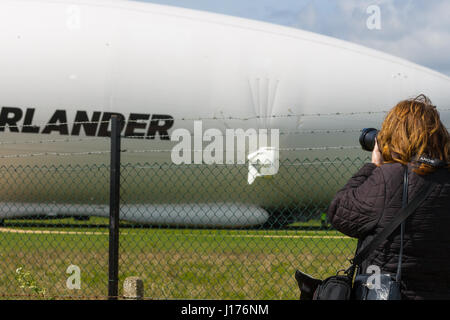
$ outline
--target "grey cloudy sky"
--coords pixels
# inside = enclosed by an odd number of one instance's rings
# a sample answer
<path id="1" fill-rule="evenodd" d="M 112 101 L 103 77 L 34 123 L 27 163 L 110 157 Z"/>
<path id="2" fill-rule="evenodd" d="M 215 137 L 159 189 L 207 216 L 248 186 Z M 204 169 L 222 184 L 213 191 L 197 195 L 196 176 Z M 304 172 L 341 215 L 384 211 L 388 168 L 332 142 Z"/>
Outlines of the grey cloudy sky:
<path id="1" fill-rule="evenodd" d="M 299 28 L 357 43 L 401 57 L 444 73 L 450 76 L 450 0 L 445 0 L 137 0 L 144 2 L 151 2 L 213 12 L 269 22 L 292 27 Z M 371 15 L 366 10 L 370 5 L 376 5 L 380 7 L 381 30 L 370 30 L 367 26 L 367 20 Z"/>

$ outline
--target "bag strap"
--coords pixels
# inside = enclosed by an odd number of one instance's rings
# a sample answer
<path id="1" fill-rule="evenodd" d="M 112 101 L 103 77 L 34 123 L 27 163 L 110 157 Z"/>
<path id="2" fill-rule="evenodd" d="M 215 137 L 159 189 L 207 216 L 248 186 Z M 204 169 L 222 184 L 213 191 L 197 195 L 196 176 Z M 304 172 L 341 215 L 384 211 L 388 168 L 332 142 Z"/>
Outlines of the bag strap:
<path id="1" fill-rule="evenodd" d="M 370 254 L 386 240 L 388 236 L 392 234 L 395 229 L 409 216 L 413 213 L 430 194 L 436 184 L 429 181 L 425 181 L 425 183 L 418 192 L 416 197 L 405 207 L 400 210 L 397 214 L 394 220 L 387 226 L 367 245 L 351 260 L 352 266 L 348 271 L 353 272 L 356 266 L 360 265 Z"/>
<path id="2" fill-rule="evenodd" d="M 401 268 L 402 264 L 403 248 L 404 238 L 405 222 L 404 220 L 401 224 L 401 230 L 400 247 L 399 258 L 396 275 L 396 281 L 399 282 L 401 281 Z M 406 164 L 404 172 L 403 187 L 402 204 L 402 208 L 406 208 L 408 204 L 408 167 Z"/>

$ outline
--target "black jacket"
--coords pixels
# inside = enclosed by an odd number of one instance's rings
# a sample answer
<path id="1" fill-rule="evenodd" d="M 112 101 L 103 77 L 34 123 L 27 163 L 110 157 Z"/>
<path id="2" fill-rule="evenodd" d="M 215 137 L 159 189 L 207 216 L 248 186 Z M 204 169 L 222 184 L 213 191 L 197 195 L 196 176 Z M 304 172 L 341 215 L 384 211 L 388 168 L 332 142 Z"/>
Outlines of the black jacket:
<path id="1" fill-rule="evenodd" d="M 450 171 L 446 169 L 441 169 L 431 174 L 424 176 L 414 173 L 409 165 L 408 197 L 410 201 L 417 196 L 417 192 L 423 184 L 425 179 L 438 183 L 430 195 L 412 215 L 405 222 L 404 249 L 402 264 L 402 294 L 404 299 L 450 299 Z M 332 225 L 338 230 L 351 237 L 358 238 L 361 248 L 365 245 L 388 224 L 392 221 L 394 216 L 401 209 L 403 188 L 403 167 L 400 163 L 387 164 L 377 167 L 373 164 L 365 164 L 336 195 L 328 210 L 328 218 Z M 362 266 L 364 273 L 368 265 L 375 265 L 381 268 L 382 272 L 396 274 L 400 244 L 400 227 L 378 248 L 372 253 Z"/>

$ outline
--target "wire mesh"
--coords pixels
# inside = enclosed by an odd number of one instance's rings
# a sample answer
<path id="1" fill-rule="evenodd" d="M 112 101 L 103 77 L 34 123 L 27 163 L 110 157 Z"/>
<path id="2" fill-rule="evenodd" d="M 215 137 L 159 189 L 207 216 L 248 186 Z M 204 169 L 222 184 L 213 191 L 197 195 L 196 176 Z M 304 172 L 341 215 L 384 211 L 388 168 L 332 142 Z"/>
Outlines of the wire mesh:
<path id="1" fill-rule="evenodd" d="M 146 299 L 297 299 L 299 292 L 294 277 L 295 270 L 300 269 L 316 277 L 326 277 L 347 266 L 356 246 L 356 241 L 336 232 L 326 221 L 326 209 L 336 192 L 369 158 L 349 158 L 285 160 L 280 162 L 279 171 L 275 176 L 259 178 L 251 185 L 247 184 L 248 165 L 177 165 L 170 163 L 124 163 L 121 167 L 121 218 L 119 264 L 119 297 L 122 293 L 123 281 L 130 276 L 137 276 L 143 279 Z M 0 167 L 0 271 L 0 299 L 105 299 L 108 291 L 108 237 L 109 165 L 12 165 Z"/>

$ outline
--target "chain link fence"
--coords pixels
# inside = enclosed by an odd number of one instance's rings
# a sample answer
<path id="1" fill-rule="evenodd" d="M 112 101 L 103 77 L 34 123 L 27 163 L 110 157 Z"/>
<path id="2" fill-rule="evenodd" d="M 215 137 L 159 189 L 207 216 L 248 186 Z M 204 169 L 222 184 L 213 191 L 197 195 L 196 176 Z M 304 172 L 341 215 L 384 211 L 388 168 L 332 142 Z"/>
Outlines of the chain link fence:
<path id="1" fill-rule="evenodd" d="M 333 194 L 369 159 L 360 157 L 313 160 L 285 160 L 280 162 L 279 171 L 275 176 L 257 178 L 252 185 L 247 184 L 248 165 L 121 164 L 121 214 L 119 262 L 119 297 L 122 293 L 122 283 L 128 276 L 138 276 L 144 281 L 145 297 L 151 299 L 298 299 L 299 291 L 294 276 L 295 270 L 300 269 L 316 277 L 326 277 L 347 266 L 356 246 L 356 241 L 337 232 L 327 223 L 325 213 Z M 109 165 L 74 165 L 29 166 L 13 165 L 0 167 L 0 244 L 0 298 L 5 299 L 106 299 L 108 292 L 108 265 Z"/>

